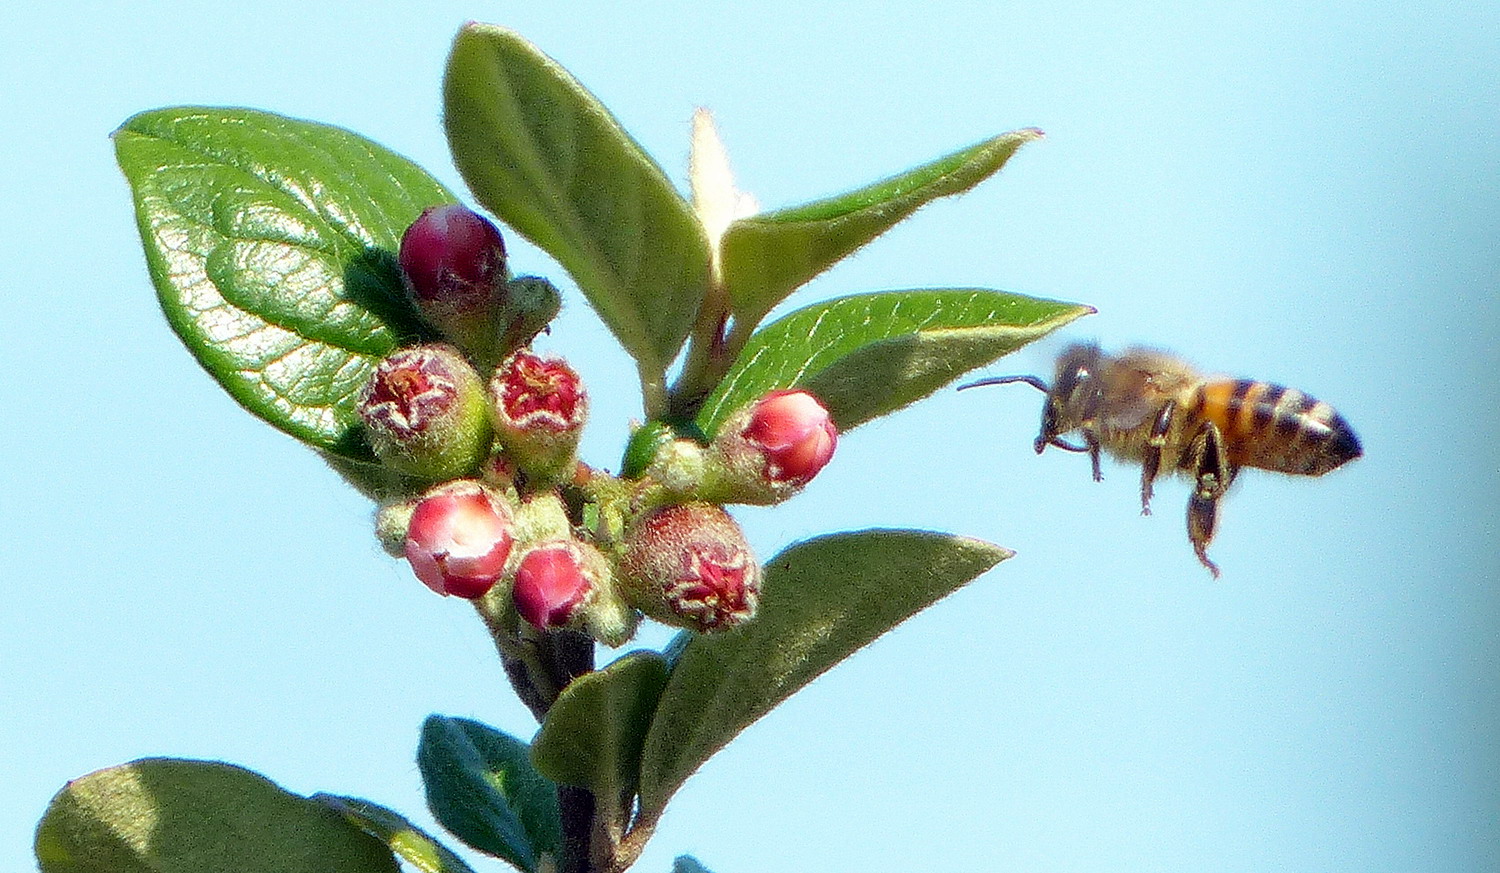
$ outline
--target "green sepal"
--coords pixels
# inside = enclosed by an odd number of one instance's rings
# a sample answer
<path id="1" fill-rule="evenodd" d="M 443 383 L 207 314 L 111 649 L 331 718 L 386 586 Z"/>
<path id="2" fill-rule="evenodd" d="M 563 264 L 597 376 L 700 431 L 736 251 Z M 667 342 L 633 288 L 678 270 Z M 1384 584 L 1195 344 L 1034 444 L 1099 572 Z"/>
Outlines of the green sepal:
<path id="1" fill-rule="evenodd" d="M 473 869 L 452 851 L 398 813 L 386 807 L 359 798 L 319 793 L 310 798 L 328 806 L 345 817 L 349 822 L 387 845 L 394 854 L 414 867 L 421 873 L 474 873 Z"/>
<path id="2" fill-rule="evenodd" d="M 712 434 L 736 411 L 770 391 L 796 387 L 815 393 L 828 409 L 841 432 L 905 406 L 936 391 L 968 371 L 987 364 L 1094 310 L 1085 306 L 983 289 L 935 289 L 878 292 L 838 298 L 805 307 L 776 320 L 753 335 L 731 370 L 702 407 L 697 420 L 705 432 Z"/>
<path id="3" fill-rule="evenodd" d="M 433 715 L 424 722 L 417 757 L 430 810 L 441 824 L 466 844 L 478 850 L 503 859 L 530 873 L 539 870 L 543 856 L 558 856 L 562 837 L 555 785 L 532 767 L 528 744 L 491 727 L 470 719 Z"/>
<path id="4" fill-rule="evenodd" d="M 972 580 L 1012 554 L 1009 550 L 975 539 L 939 533 L 905 530 L 869 530 L 828 535 L 793 545 L 766 564 L 760 608 L 755 620 L 730 632 L 689 637 L 677 657 L 647 734 L 640 770 L 641 817 L 652 822 L 685 779 L 734 736 L 808 682 L 920 610 Z"/>
<path id="5" fill-rule="evenodd" d="M 357 396 L 374 364 L 398 345 L 426 337 L 404 297 L 396 255 L 401 234 L 425 207 L 454 201 L 454 196 L 414 164 L 369 140 L 339 128 L 246 109 L 176 107 L 143 112 L 127 120 L 113 135 L 117 160 L 130 185 L 148 268 L 167 321 L 202 366 L 245 408 L 281 430 L 327 453 L 368 460 L 355 407 Z"/>
<path id="6" fill-rule="evenodd" d="M 1041 136 L 1041 131 L 1026 129 L 1000 135 L 863 188 L 834 197 L 733 222 L 721 241 L 723 272 L 734 317 L 740 323 L 754 325 L 791 292 L 880 235 L 929 201 L 965 191 L 997 172 L 1021 146 Z"/>
<path id="7" fill-rule="evenodd" d="M 399 867 L 389 848 L 322 803 L 287 792 L 257 773 L 221 762 L 155 758 L 104 769 L 73 780 L 53 798 L 37 829 L 34 847 L 41 873 L 398 873 Z"/>

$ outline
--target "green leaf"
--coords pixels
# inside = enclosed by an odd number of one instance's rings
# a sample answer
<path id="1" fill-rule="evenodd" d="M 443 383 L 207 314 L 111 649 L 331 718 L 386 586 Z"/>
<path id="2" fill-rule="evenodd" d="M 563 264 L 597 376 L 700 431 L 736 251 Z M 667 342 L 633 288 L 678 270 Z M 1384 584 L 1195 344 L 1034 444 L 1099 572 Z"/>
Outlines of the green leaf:
<path id="1" fill-rule="evenodd" d="M 543 855 L 558 856 L 562 838 L 555 786 L 532 767 L 528 744 L 479 722 L 460 718 L 432 715 L 424 722 L 417 757 L 428 803 L 435 819 L 469 846 L 504 859 L 525 871 L 537 871 Z"/>
<path id="2" fill-rule="evenodd" d="M 842 432 L 925 397 L 966 372 L 990 362 L 1093 310 L 1089 307 L 981 289 L 940 289 L 884 292 L 843 297 L 805 307 L 771 323 L 752 336 L 733 367 L 702 408 L 697 422 L 710 435 L 736 410 L 772 390 L 802 386 L 821 398 Z"/>
<path id="3" fill-rule="evenodd" d="M 864 188 L 832 198 L 739 220 L 731 225 L 721 243 L 724 275 L 734 316 L 741 323 L 757 324 L 772 308 L 794 290 L 866 244 L 923 205 L 938 198 L 966 191 L 998 171 L 1021 146 L 1041 136 L 1040 130 L 1029 129 L 1003 134 Z"/>
<path id="4" fill-rule="evenodd" d="M 589 788 L 603 803 L 612 798 L 628 799 L 635 791 L 642 746 L 659 697 L 666 684 L 668 672 L 665 659 L 655 652 L 638 651 L 620 658 L 603 669 L 578 678 L 567 686 L 554 704 L 533 743 L 532 756 L 538 769 L 556 782 Z"/>
<path id="5" fill-rule="evenodd" d="M 552 255 L 570 274 L 613 333 L 643 368 L 658 376 L 678 352 L 691 327 L 708 282 L 708 246 L 704 231 L 691 209 L 662 171 L 589 91 L 559 65 L 513 31 L 491 25 L 469 24 L 460 31 L 451 52 L 444 83 L 445 123 L 455 163 L 479 201 L 522 234 Z"/>
<path id="6" fill-rule="evenodd" d="M 164 759 L 144 759 L 96 772 L 72 781 L 54 797 L 35 834 L 35 851 L 42 873 L 390 873 L 400 870 L 389 849 L 321 803 L 284 791 L 266 778 L 245 769 L 217 762 Z"/>
<path id="7" fill-rule="evenodd" d="M 395 257 L 401 233 L 425 206 L 454 201 L 453 195 L 411 162 L 344 129 L 243 109 L 177 107 L 144 112 L 126 121 L 114 135 L 117 160 L 130 185 L 149 271 L 168 322 L 202 366 L 243 406 L 272 425 L 317 448 L 354 458 L 369 457 L 356 421 L 356 396 L 372 367 L 402 339 L 417 336 L 420 330 L 404 299 Z"/>
<path id="8" fill-rule="evenodd" d="M 754 621 L 731 632 L 693 637 L 681 651 L 651 723 L 642 760 L 640 783 L 642 815 L 651 822 L 686 778 L 735 735 L 814 678 L 901 622 L 987 571 L 1012 552 L 983 541 L 939 533 L 905 530 L 869 530 L 829 535 L 793 545 L 766 565 L 760 610 Z"/>
<path id="9" fill-rule="evenodd" d="M 710 871 L 694 858 L 688 855 L 682 855 L 675 858 L 672 873 L 710 873 Z"/>
<path id="10" fill-rule="evenodd" d="M 357 798 L 319 793 L 310 799 L 323 803 L 341 814 L 352 824 L 384 843 L 398 856 L 406 861 L 422 873 L 474 873 L 471 867 L 449 849 L 409 822 L 405 817 L 386 807 Z"/>

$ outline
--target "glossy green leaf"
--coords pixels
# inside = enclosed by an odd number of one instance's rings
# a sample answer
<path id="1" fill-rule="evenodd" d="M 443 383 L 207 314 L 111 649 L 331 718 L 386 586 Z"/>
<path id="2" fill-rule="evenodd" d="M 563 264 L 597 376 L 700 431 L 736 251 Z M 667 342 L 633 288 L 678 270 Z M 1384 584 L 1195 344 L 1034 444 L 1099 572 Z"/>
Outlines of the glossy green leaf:
<path id="1" fill-rule="evenodd" d="M 638 651 L 622 657 L 601 670 L 583 676 L 571 682 L 555 702 L 533 744 L 533 760 L 540 771 L 556 782 L 589 788 L 598 798 L 628 798 L 635 790 L 642 745 L 668 674 L 665 660 L 656 652 Z"/>
<path id="2" fill-rule="evenodd" d="M 403 297 L 395 256 L 402 231 L 426 206 L 453 201 L 453 195 L 411 162 L 344 129 L 243 109 L 177 107 L 144 112 L 129 119 L 114 135 L 117 160 L 130 185 L 149 271 L 168 322 L 199 362 L 239 403 L 271 424 L 317 448 L 352 457 L 367 457 L 355 414 L 356 395 L 377 360 L 420 330 Z"/>
<path id="3" fill-rule="evenodd" d="M 506 860 L 525 871 L 537 871 L 543 855 L 557 856 L 562 839 L 555 786 L 533 768 L 528 744 L 479 722 L 460 718 L 432 715 L 424 722 L 417 758 L 429 806 L 437 821 L 471 847 Z"/>
<path id="4" fill-rule="evenodd" d="M 259 774 L 225 763 L 169 759 L 144 759 L 77 778 L 54 797 L 38 828 L 34 848 L 42 873 L 397 873 L 399 866 L 387 847 L 323 804 L 285 791 Z"/>
<path id="5" fill-rule="evenodd" d="M 703 229 L 691 209 L 662 171 L 589 91 L 559 65 L 513 31 L 491 25 L 469 24 L 459 32 L 449 60 L 444 85 L 445 123 L 455 163 L 479 201 L 522 234 L 552 255 L 570 274 L 620 342 L 643 366 L 658 374 L 674 359 L 688 333 L 708 283 L 708 247 Z"/>
<path id="6" fill-rule="evenodd" d="M 805 205 L 734 221 L 722 240 L 723 270 L 735 319 L 755 324 L 791 292 L 881 234 L 929 201 L 970 189 L 999 170 L 1022 145 L 1041 136 L 1040 131 L 1029 129 L 1003 134 L 859 190 Z"/>
<path id="7" fill-rule="evenodd" d="M 938 533 L 906 530 L 869 530 L 830 535 L 795 544 L 766 564 L 761 607 L 754 621 L 733 631 L 691 638 L 679 655 L 651 723 L 643 755 L 640 779 L 642 814 L 652 821 L 687 777 L 742 730 L 814 678 L 920 610 L 972 580 L 1012 554 L 1007 550 L 979 540 Z M 834 720 L 850 714 L 829 714 Z"/>
<path id="8" fill-rule="evenodd" d="M 968 371 L 984 365 L 1093 310 L 1084 306 L 981 289 L 941 289 L 881 292 L 839 298 L 808 306 L 773 322 L 752 336 L 736 363 L 700 411 L 698 422 L 711 435 L 732 412 L 771 390 L 802 386 L 822 398 L 842 432 L 904 406 L 932 393 Z"/>
<path id="9" fill-rule="evenodd" d="M 449 849 L 395 811 L 377 804 L 357 798 L 317 793 L 311 799 L 326 805 L 343 815 L 349 822 L 387 845 L 392 852 L 422 873 L 474 873 L 471 867 Z"/>

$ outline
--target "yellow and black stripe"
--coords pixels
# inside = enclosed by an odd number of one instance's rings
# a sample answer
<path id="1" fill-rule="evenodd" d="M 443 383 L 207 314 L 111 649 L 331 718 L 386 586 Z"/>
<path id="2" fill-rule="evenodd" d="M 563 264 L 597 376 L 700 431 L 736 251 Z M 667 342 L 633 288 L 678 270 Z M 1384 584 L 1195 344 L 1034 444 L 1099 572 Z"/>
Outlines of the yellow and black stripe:
<path id="1" fill-rule="evenodd" d="M 1187 411 L 1192 434 L 1203 421 L 1212 422 L 1224 438 L 1230 463 L 1291 474 L 1321 475 L 1361 455 L 1361 444 L 1345 420 L 1328 404 L 1295 390 L 1261 380 L 1210 380 L 1198 386 Z"/>

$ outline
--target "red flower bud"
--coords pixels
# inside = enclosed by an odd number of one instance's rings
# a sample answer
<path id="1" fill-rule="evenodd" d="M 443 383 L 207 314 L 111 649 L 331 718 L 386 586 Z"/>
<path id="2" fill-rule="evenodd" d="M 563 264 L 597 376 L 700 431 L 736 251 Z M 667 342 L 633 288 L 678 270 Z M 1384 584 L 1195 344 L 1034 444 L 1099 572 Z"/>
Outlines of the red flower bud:
<path id="1" fill-rule="evenodd" d="M 511 310 L 512 295 L 508 280 L 503 239 L 493 223 L 464 206 L 452 204 L 428 208 L 404 233 L 398 257 L 408 297 L 428 324 L 487 368 L 504 355 L 517 332 L 512 323 L 520 316 Z M 529 321 L 541 320 L 532 333 L 540 329 L 551 314 L 543 313 L 530 315 Z"/>
<path id="2" fill-rule="evenodd" d="M 512 594 L 517 611 L 523 619 L 542 630 L 565 627 L 582 631 L 611 646 L 620 646 L 631 638 L 639 621 L 639 613 L 622 601 L 616 589 L 611 563 L 594 545 L 571 538 L 547 540 L 529 550 L 517 565 Z"/>
<path id="3" fill-rule="evenodd" d="M 438 487 L 423 497 L 413 512 L 407 533 L 405 554 L 418 578 L 436 593 L 473 599 L 483 596 L 501 577 L 513 545 L 511 509 L 476 482 L 464 480 Z"/>
<path id="4" fill-rule="evenodd" d="M 758 604 L 761 572 L 738 525 L 720 507 L 704 502 L 661 507 L 637 522 L 628 535 L 622 565 L 631 604 L 660 621 L 700 631 L 710 631 L 737 626 L 753 617 Z"/>
<path id="5" fill-rule="evenodd" d="M 426 345 L 398 351 L 379 362 L 363 389 L 358 406 L 372 448 L 387 466 L 403 473 L 435 480 L 467 475 L 484 456 L 491 440 L 483 386 L 477 373 L 455 349 L 442 345 Z"/>
<path id="6" fill-rule="evenodd" d="M 519 615 L 534 626 L 545 629 L 565 626 L 576 610 L 584 601 L 593 586 L 585 573 L 578 543 L 570 541 L 559 541 L 534 548 L 523 557 L 517 569 L 513 595 Z"/>
<path id="7" fill-rule="evenodd" d="M 419 307 L 431 301 L 457 310 L 470 311 L 488 306 L 505 281 L 505 246 L 498 229 L 488 220 L 462 205 L 449 204 L 427 208 L 403 234 L 398 257 L 407 290 Z"/>
<path id="8" fill-rule="evenodd" d="M 556 478 L 569 474 L 587 414 L 587 397 L 577 373 L 561 358 L 545 358 L 523 349 L 513 354 L 497 368 L 489 386 L 492 421 L 497 437 L 522 471 L 533 477 Z"/>
<path id="9" fill-rule="evenodd" d="M 766 458 L 766 475 L 773 480 L 799 485 L 809 482 L 830 460 L 836 447 L 838 433 L 828 411 L 816 397 L 806 391 L 776 391 L 766 395 L 754 405 L 748 424 L 743 431 L 744 437 L 761 448 Z"/>
<path id="10" fill-rule="evenodd" d="M 728 502 L 775 503 L 785 499 L 809 482 L 832 459 L 837 443 L 838 432 L 826 407 L 812 394 L 799 390 L 783 390 L 769 393 L 753 404 L 732 416 L 724 425 L 714 443 L 715 457 L 719 467 L 714 478 L 717 486 L 710 493 Z"/>

